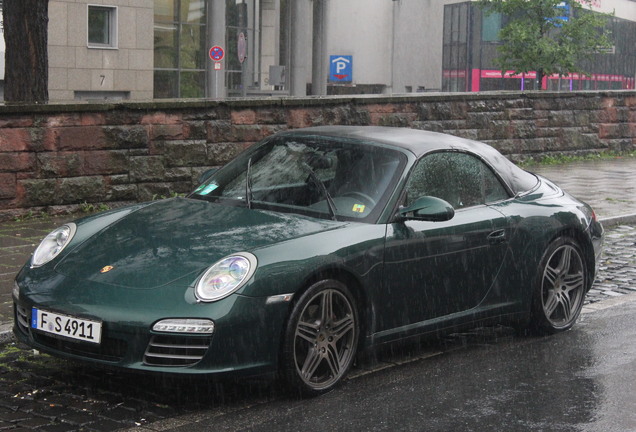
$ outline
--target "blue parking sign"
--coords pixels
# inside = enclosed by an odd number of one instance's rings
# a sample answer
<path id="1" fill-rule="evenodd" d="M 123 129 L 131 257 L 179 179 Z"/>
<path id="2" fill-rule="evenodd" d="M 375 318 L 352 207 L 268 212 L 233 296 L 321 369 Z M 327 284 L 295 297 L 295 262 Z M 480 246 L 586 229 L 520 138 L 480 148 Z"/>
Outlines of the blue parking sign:
<path id="1" fill-rule="evenodd" d="M 352 81 L 353 60 L 351 55 L 330 55 L 330 70 L 329 81 L 333 83 L 351 83 Z"/>

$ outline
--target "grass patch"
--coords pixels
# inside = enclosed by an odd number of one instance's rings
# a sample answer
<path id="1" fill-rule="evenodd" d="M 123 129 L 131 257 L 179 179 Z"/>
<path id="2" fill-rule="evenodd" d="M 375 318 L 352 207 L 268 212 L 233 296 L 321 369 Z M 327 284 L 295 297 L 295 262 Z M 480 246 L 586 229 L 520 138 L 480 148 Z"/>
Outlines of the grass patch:
<path id="1" fill-rule="evenodd" d="M 17 222 L 23 222 L 37 219 L 40 220 L 45 220 L 51 217 L 50 216 L 49 214 L 43 211 L 37 212 L 32 211 L 34 210 L 29 210 L 26 214 L 14 217 L 14 221 Z"/>
<path id="2" fill-rule="evenodd" d="M 59 362 L 60 360 L 52 357 L 47 354 L 42 353 L 36 350 L 28 348 L 21 348 L 16 343 L 4 344 L 0 352 L 0 367 L 3 367 L 7 370 L 21 369 L 26 361 L 30 366 L 45 366 L 52 362 Z"/>
<path id="3" fill-rule="evenodd" d="M 168 195 L 158 194 L 153 194 L 151 201 L 162 200 L 172 198 L 183 197 L 187 194 L 183 193 L 172 192 Z"/>
<path id="4" fill-rule="evenodd" d="M 65 214 L 72 216 L 77 215 L 97 213 L 112 209 L 107 203 L 89 203 L 85 201 L 73 208 L 70 205 Z M 64 214 L 51 215 L 45 211 L 39 211 L 29 210 L 24 214 L 13 217 L 14 222 L 24 222 L 36 220 L 47 220 L 54 216 L 60 216 Z"/>
<path id="5" fill-rule="evenodd" d="M 0 368 L 10 371 L 16 370 L 16 366 L 11 364 L 17 360 L 23 360 L 25 357 L 25 352 L 14 344 L 5 344 L 0 351 Z"/>
<path id="6" fill-rule="evenodd" d="M 531 157 L 524 161 L 518 163 L 517 165 L 521 167 L 525 167 L 541 165 L 557 165 L 575 162 L 601 160 L 607 160 L 619 158 L 625 158 L 636 157 L 636 151 L 622 152 L 606 151 L 608 152 L 593 153 L 582 155 L 554 154 L 556 155 L 540 155 L 536 157 Z"/>
<path id="7" fill-rule="evenodd" d="M 97 204 L 87 203 L 85 200 L 80 206 L 80 208 L 81 212 L 86 213 L 93 213 L 105 211 L 111 209 L 108 205 L 103 203 Z"/>
<path id="8" fill-rule="evenodd" d="M 7 357 L 12 356 L 16 356 L 14 355 L 24 352 L 14 344 L 7 344 L 2 347 L 2 349 L 0 352 L 0 362 L 1 362 L 5 361 Z"/>

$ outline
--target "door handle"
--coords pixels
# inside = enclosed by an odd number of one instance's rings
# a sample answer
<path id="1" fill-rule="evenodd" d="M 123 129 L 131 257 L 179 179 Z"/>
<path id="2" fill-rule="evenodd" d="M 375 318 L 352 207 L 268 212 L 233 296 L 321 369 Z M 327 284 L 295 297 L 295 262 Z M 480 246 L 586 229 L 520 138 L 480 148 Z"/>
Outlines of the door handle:
<path id="1" fill-rule="evenodd" d="M 492 232 L 487 236 L 488 240 L 491 245 L 494 245 L 502 243 L 506 241 L 506 234 L 505 230 L 501 229 L 502 230 L 497 230 Z"/>

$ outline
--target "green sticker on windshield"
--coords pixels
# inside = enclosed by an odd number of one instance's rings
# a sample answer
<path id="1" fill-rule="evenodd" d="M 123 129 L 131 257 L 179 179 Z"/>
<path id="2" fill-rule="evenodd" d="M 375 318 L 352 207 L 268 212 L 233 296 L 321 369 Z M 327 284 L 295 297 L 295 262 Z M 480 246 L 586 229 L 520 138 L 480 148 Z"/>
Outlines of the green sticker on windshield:
<path id="1" fill-rule="evenodd" d="M 217 184 L 212 183 L 212 184 L 207 185 L 203 185 L 194 192 L 200 195 L 206 195 L 218 188 Z"/>
<path id="2" fill-rule="evenodd" d="M 366 206 L 362 204 L 355 204 L 352 209 L 353 212 L 357 212 L 362 213 L 365 211 Z"/>

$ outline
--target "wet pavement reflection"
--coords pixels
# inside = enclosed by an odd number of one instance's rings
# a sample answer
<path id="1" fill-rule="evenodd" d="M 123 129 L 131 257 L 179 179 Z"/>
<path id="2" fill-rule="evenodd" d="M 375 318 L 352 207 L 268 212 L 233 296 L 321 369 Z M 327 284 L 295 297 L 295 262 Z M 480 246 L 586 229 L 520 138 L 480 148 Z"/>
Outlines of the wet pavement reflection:
<path id="1" fill-rule="evenodd" d="M 251 430 L 256 431 L 289 430 L 322 431 L 326 430 L 409 431 L 636 431 L 636 415 L 633 408 L 636 397 L 633 380 L 636 369 L 636 303 L 631 295 L 632 301 L 592 314 L 586 314 L 573 330 L 549 337 L 517 337 L 507 328 L 485 328 L 452 336 L 433 346 L 391 353 L 387 358 L 401 364 L 351 379 L 336 391 L 315 399 L 303 401 L 285 399 L 284 395 L 275 400 L 261 403 L 244 411 L 227 413 L 220 410 L 179 418 L 181 425 L 174 425 L 167 430 L 188 432 L 210 430 Z"/>

